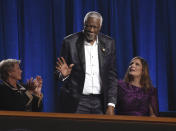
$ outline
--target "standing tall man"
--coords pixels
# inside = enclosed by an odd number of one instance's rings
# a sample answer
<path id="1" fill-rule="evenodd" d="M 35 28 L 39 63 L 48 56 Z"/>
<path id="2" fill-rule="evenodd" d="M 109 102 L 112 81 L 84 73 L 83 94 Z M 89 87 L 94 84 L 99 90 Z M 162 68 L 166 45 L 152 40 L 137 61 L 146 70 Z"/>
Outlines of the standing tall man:
<path id="1" fill-rule="evenodd" d="M 61 105 L 63 108 L 63 112 L 72 112 L 83 114 L 114 114 L 114 108 L 116 103 L 117 87 L 117 81 L 116 60 L 116 56 L 115 43 L 113 39 L 99 32 L 101 28 L 103 19 L 100 13 L 93 11 L 87 13 L 84 19 L 84 27 L 83 31 L 67 36 L 63 41 L 61 52 L 61 56 L 58 60 L 56 68 L 59 73 L 59 77 L 63 82 L 63 86 L 61 89 L 61 96 L 63 101 Z"/>

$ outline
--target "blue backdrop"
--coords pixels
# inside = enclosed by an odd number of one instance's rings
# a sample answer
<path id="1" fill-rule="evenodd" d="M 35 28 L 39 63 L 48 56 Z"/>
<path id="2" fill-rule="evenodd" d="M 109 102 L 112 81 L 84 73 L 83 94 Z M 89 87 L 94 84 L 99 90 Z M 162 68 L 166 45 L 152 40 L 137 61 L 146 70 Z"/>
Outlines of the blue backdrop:
<path id="1" fill-rule="evenodd" d="M 136 56 L 136 55 L 144 57 L 148 62 L 153 85 L 158 89 L 159 107 L 160 111 L 172 111 L 176 110 L 176 67 L 176 41 L 176 0 L 0 0 L 0 60 L 8 58 L 13 58 L 22 60 L 21 66 L 23 70 L 23 81 L 25 81 L 31 77 L 35 77 L 37 74 L 42 76 L 44 81 L 43 85 L 44 101 L 44 111 L 54 112 L 58 112 L 58 101 L 59 87 L 54 74 L 56 58 L 59 56 L 61 44 L 64 37 L 72 33 L 77 32 L 83 29 L 83 19 L 86 13 L 94 10 L 100 12 L 104 18 L 102 32 L 111 36 L 116 40 L 117 54 L 117 66 L 119 79 L 122 79 L 132 57 Z"/>

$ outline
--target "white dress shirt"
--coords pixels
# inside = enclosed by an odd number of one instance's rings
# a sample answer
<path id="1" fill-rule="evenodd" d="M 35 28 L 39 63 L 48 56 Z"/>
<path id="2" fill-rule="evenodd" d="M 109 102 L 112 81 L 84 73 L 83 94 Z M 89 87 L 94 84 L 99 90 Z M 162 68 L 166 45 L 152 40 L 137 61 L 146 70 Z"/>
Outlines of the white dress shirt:
<path id="1" fill-rule="evenodd" d="M 97 40 L 92 44 L 94 45 L 92 45 L 86 41 L 84 41 L 85 57 L 85 63 L 86 67 L 85 76 L 85 80 L 82 94 L 86 95 L 93 94 L 101 94 L 101 81 L 99 69 L 99 65 L 98 50 L 98 37 Z M 108 103 L 108 106 L 111 106 L 115 107 L 115 104 L 113 103 Z M 68 75 L 66 78 L 63 78 L 63 81 L 69 77 Z"/>
<path id="2" fill-rule="evenodd" d="M 93 45 L 92 45 L 86 41 L 84 41 L 85 57 L 85 63 L 86 67 L 85 76 L 85 81 L 84 85 L 83 92 L 84 95 L 95 94 L 100 94 L 101 92 L 101 82 L 99 70 L 99 66 L 98 51 L 98 38 L 94 43 Z"/>
<path id="3" fill-rule="evenodd" d="M 99 70 L 99 66 L 98 49 L 98 36 L 97 39 L 93 44 L 94 45 L 92 45 L 86 41 L 84 41 L 85 57 L 85 63 L 86 67 L 85 76 L 85 80 L 84 84 L 83 93 L 84 95 L 95 94 L 100 94 L 101 92 L 101 80 Z M 111 106 L 115 107 L 115 104 L 113 103 L 108 103 L 108 106 Z"/>

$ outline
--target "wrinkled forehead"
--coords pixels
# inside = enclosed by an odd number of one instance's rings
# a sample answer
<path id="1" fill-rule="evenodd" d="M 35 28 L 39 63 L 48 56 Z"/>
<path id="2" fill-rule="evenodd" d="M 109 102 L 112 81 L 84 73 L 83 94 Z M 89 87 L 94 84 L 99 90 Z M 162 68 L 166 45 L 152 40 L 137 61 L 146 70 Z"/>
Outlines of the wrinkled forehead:
<path id="1" fill-rule="evenodd" d="M 95 24 L 100 25 L 100 19 L 96 17 L 89 17 L 85 22 L 84 24 Z"/>

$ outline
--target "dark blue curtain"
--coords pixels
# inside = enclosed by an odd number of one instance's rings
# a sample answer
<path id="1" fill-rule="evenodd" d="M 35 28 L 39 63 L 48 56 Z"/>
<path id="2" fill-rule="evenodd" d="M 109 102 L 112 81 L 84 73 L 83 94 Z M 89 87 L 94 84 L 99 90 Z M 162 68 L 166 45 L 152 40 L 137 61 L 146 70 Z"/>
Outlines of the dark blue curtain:
<path id="1" fill-rule="evenodd" d="M 176 110 L 176 67 L 176 40 L 176 0 L 0 0 L 0 60 L 9 58 L 13 58 L 22 60 L 21 67 L 23 70 L 23 80 L 24 82 L 31 77 L 35 77 L 37 75 L 41 75 L 44 81 L 43 85 L 44 101 L 44 112 L 58 112 L 58 102 L 59 86 L 54 74 L 56 58 L 59 56 L 61 44 L 64 37 L 72 33 L 77 32 L 83 29 L 83 19 L 86 13 L 94 10 L 100 12 L 104 18 L 103 23 L 102 32 L 112 37 L 116 40 L 117 54 L 117 66 L 119 79 L 122 79 L 132 57 L 137 56 L 143 56 L 148 62 L 153 85 L 158 89 L 159 107 L 160 111 L 172 111 Z"/>

